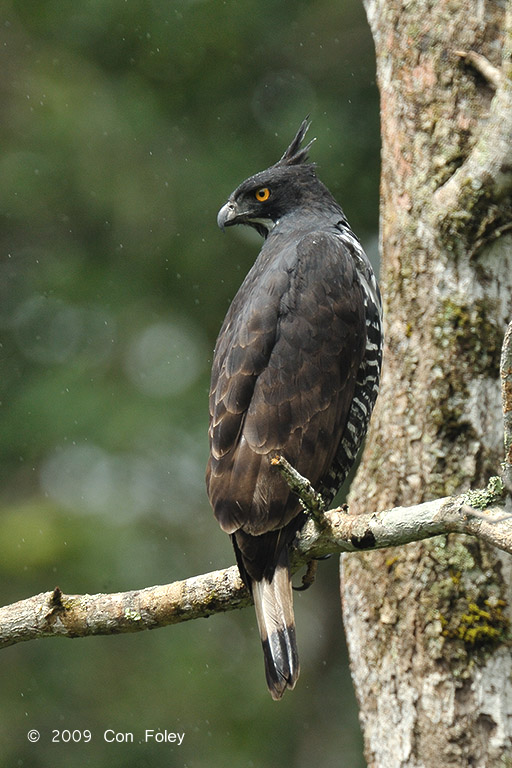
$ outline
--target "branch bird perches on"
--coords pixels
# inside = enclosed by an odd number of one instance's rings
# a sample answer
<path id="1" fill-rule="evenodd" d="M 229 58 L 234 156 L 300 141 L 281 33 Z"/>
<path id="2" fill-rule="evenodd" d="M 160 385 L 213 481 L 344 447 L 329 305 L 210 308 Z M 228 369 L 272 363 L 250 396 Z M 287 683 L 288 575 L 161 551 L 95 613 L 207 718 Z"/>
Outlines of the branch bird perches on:
<path id="1" fill-rule="evenodd" d="M 339 508 L 322 512 L 320 503 L 310 484 L 282 459 L 276 462 L 276 471 L 282 471 L 306 508 L 313 512 L 295 539 L 291 558 L 293 571 L 297 571 L 312 559 L 343 552 L 352 552 L 397 546 L 448 533 L 460 533 L 475 536 L 512 555 L 512 503 L 510 493 L 512 474 L 512 321 L 506 331 L 501 357 L 501 374 L 505 453 L 502 476 L 491 478 L 486 489 L 479 491 L 472 490 L 457 496 L 442 498 L 409 507 L 401 507 L 354 516 Z M 161 627 L 247 606 L 252 602 L 249 592 L 242 582 L 236 566 L 167 584 L 119 593 L 88 595 L 65 595 L 59 587 L 0 608 L 0 648 L 21 642 L 55 635 L 72 638 L 133 632 Z"/>

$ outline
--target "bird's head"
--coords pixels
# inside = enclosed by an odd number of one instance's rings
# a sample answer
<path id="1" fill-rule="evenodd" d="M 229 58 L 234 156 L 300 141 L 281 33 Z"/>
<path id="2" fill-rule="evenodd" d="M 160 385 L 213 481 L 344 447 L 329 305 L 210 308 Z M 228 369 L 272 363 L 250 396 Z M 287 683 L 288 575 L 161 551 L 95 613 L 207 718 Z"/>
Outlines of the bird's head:
<path id="1" fill-rule="evenodd" d="M 310 124 L 306 118 L 302 123 L 295 137 L 278 162 L 266 170 L 252 176 L 238 186 L 218 213 L 217 222 L 221 229 L 238 224 L 245 224 L 256 228 L 261 235 L 266 237 L 282 217 L 296 209 L 310 199 L 313 190 L 318 184 L 325 190 L 316 177 L 314 164 L 308 163 L 308 152 L 314 139 L 304 147 L 300 147 Z"/>

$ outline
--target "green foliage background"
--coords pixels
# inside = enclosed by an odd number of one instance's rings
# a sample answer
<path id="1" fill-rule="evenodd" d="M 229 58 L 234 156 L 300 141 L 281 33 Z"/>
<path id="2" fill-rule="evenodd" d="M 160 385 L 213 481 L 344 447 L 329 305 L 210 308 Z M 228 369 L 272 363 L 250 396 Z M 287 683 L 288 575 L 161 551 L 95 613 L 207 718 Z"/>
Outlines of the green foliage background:
<path id="1" fill-rule="evenodd" d="M 0 599 L 6 604 L 58 585 L 66 592 L 118 591 L 163 583 L 232 564 L 234 554 L 209 511 L 203 481 L 207 450 L 207 390 L 212 349 L 224 312 L 260 247 L 255 233 L 235 230 L 223 237 L 216 227 L 216 212 L 239 181 L 276 161 L 306 114 L 312 116 L 313 159 L 369 251 L 376 251 L 379 155 L 378 112 L 372 43 L 360 2 L 263 0 L 256 5 L 242 0 L 7 0 L 0 15 L 1 44 L 0 199 L 1 226 L 0 289 L 1 418 Z M 54 638 L 3 650 L 0 661 L 0 757 L 3 765 L 31 767 L 80 765 L 212 768 L 231 765 L 259 768 L 281 764 L 362 767 L 360 736 L 342 636 L 336 558 L 322 565 L 316 586 L 295 598 L 302 671 L 297 689 L 275 705 L 266 691 L 259 643 L 251 610 L 139 635 L 69 641 Z M 87 729 L 94 734 L 90 744 L 51 744 L 52 729 Z M 142 742 L 145 728 L 185 732 L 183 746 Z M 134 744 L 107 744 L 102 737 L 107 728 L 134 734 Z M 30 728 L 41 730 L 41 741 L 30 745 L 25 735 Z"/>

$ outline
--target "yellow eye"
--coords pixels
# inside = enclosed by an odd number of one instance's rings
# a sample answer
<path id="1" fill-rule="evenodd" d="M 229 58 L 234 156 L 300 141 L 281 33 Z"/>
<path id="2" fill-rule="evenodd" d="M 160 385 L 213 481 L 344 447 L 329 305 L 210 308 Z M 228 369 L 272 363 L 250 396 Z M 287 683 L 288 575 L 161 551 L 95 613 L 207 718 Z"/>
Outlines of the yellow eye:
<path id="1" fill-rule="evenodd" d="M 269 197 L 270 195 L 270 191 L 269 189 L 265 187 L 266 188 L 262 188 L 258 189 L 255 193 L 255 196 L 258 201 L 262 202 L 266 201 Z"/>

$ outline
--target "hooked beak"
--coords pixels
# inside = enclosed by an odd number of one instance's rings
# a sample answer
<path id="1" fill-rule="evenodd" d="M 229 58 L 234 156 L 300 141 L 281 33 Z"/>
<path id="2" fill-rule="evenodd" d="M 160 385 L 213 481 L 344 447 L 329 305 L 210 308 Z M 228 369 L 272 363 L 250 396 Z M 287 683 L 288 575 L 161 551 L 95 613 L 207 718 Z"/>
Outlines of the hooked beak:
<path id="1" fill-rule="evenodd" d="M 219 211 L 217 218 L 217 223 L 220 229 L 224 230 L 226 226 L 229 226 L 235 224 L 239 213 L 237 206 L 234 202 L 228 201 Z"/>

